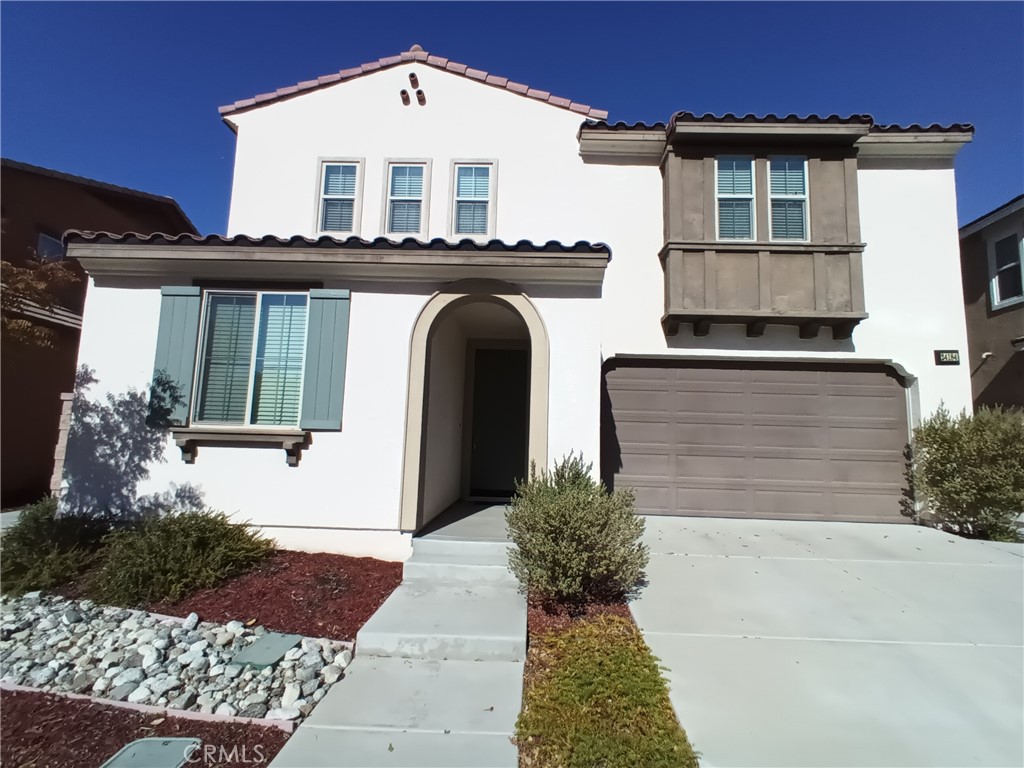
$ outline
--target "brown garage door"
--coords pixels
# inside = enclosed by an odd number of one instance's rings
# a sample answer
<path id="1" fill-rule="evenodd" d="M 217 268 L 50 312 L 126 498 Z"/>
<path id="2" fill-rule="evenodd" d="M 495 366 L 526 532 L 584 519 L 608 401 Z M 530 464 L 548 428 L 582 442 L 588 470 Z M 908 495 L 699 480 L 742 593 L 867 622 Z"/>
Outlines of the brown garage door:
<path id="1" fill-rule="evenodd" d="M 901 522 L 900 501 L 903 485 L 903 452 L 907 439 L 905 389 L 884 366 L 807 365 L 614 360 L 606 367 L 602 425 L 602 474 L 609 485 L 634 487 L 640 513 L 713 516 Z"/>

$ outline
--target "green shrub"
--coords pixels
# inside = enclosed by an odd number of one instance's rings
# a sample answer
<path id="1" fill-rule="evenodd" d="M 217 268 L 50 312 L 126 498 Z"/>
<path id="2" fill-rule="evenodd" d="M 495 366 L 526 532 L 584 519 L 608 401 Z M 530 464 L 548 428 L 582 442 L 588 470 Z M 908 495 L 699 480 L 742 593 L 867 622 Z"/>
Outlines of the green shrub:
<path id="1" fill-rule="evenodd" d="M 56 499 L 46 498 L 23 509 L 16 524 L 4 531 L 0 540 L 0 586 L 4 593 L 19 594 L 26 592 L 53 588 L 77 578 L 96 562 L 102 538 L 110 531 L 107 523 L 91 518 L 74 515 L 56 516 Z"/>
<path id="2" fill-rule="evenodd" d="M 628 597 L 641 585 L 648 558 L 648 549 L 641 541 L 645 522 L 633 513 L 634 496 L 631 490 L 618 489 L 612 494 L 591 476 L 592 465 L 571 454 L 548 472 L 540 472 L 532 465 L 529 479 L 520 483 L 505 515 L 510 540 L 518 546 L 510 551 L 509 564 L 525 592 L 541 600 L 571 603 L 612 600 Z"/>
<path id="3" fill-rule="evenodd" d="M 531 646 L 523 705 L 516 729 L 522 764 L 540 768 L 594 768 L 600 766 L 642 766 L 646 768 L 696 768 L 699 762 L 671 708 L 666 684 L 656 661 L 632 622 L 622 617 L 607 615 L 577 622 L 568 631 L 547 633 Z"/>
<path id="4" fill-rule="evenodd" d="M 112 533 L 106 539 L 106 557 L 102 568 L 95 574 L 90 591 L 99 601 L 127 606 L 159 601 L 176 602 L 194 591 L 216 585 L 225 579 L 250 569 L 273 551 L 274 543 L 247 526 L 232 523 L 226 514 L 210 511 L 188 511 L 150 517 L 134 528 Z"/>
<path id="5" fill-rule="evenodd" d="M 1024 413 L 982 407 L 973 415 L 962 413 L 954 418 L 943 405 L 914 432 L 914 452 L 911 474 L 915 494 L 930 508 L 930 522 L 938 528 L 965 536 L 1005 541 L 1018 541 L 1021 534 L 1016 519 L 1024 510 Z"/>

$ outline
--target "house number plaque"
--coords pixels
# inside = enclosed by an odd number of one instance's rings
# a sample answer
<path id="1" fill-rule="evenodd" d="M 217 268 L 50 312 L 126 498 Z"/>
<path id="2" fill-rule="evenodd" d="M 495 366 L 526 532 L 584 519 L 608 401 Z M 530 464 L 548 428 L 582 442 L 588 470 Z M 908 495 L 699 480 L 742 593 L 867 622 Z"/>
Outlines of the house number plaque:
<path id="1" fill-rule="evenodd" d="M 934 350 L 935 365 L 960 365 L 960 355 L 958 350 Z"/>

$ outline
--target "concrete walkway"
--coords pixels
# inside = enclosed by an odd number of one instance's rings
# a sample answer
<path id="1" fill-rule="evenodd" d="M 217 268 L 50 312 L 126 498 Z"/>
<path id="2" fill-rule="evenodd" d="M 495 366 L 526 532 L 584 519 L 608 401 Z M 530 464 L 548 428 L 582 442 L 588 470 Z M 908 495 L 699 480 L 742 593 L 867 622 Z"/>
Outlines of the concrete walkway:
<path id="1" fill-rule="evenodd" d="M 705 768 L 728 766 L 914 766 L 1024 766 L 1024 546 L 971 541 L 916 526 L 648 517 L 646 538 L 652 549 L 648 586 L 631 608 L 648 644 L 669 670 L 672 703 Z"/>
<path id="2" fill-rule="evenodd" d="M 526 605 L 507 566 L 507 546 L 499 507 L 483 510 L 484 516 L 474 520 L 463 507 L 449 515 L 451 526 L 438 525 L 430 534 L 414 539 L 413 556 L 404 564 L 404 581 L 358 633 L 355 659 L 346 671 L 345 679 L 334 687 L 298 729 L 272 764 L 273 768 L 335 768 L 388 766 L 410 768 L 515 768 L 519 757 L 511 739 L 521 706 L 523 665 L 526 651 Z"/>

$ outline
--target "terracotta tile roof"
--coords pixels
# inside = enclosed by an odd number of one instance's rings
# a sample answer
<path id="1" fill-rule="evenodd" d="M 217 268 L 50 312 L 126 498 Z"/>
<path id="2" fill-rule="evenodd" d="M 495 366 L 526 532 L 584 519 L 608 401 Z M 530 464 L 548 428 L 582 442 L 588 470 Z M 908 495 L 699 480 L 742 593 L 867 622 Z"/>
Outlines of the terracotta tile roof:
<path id="1" fill-rule="evenodd" d="M 584 124 L 583 129 L 590 130 L 623 131 L 646 131 L 669 130 L 675 123 L 713 123 L 796 124 L 805 124 L 868 125 L 871 133 L 936 133 L 957 132 L 974 133 L 974 125 L 967 123 L 954 123 L 949 125 L 933 124 L 926 126 L 917 123 L 905 126 L 876 124 L 872 116 L 867 114 L 855 114 L 846 117 L 834 114 L 826 116 L 811 114 L 803 117 L 793 114 L 782 116 L 770 114 L 760 116 L 751 114 L 741 116 L 731 113 L 716 115 L 709 113 L 698 115 L 691 112 L 678 112 L 673 115 L 668 124 L 660 122 L 650 124 L 643 122 L 628 124 L 624 122 L 610 123 L 604 120 L 589 121 Z"/>
<path id="2" fill-rule="evenodd" d="M 410 50 L 394 56 L 386 57 L 348 69 L 266 93 L 219 108 L 219 113 L 223 116 L 234 114 L 354 78 L 411 61 L 421 62 L 433 68 L 449 72 L 578 113 L 585 117 L 598 120 L 607 118 L 609 112 L 566 99 L 529 86 L 511 81 L 507 78 L 491 74 L 426 52 L 418 45 L 413 45 Z"/>
<path id="3" fill-rule="evenodd" d="M 480 242 L 467 239 L 452 241 L 436 238 L 426 242 L 409 237 L 399 241 L 381 237 L 370 240 L 354 237 L 339 239 L 327 236 L 312 239 L 297 235 L 289 238 L 282 238 L 270 235 L 259 237 L 240 235 L 229 237 L 218 235 L 197 236 L 188 234 L 172 235 L 160 233 L 149 235 L 132 232 L 121 234 L 72 229 L 64 233 L 64 242 L 135 245 L 140 244 L 169 245 L 183 248 L 196 247 L 311 247 L 328 249 L 497 252 L 567 253 L 611 254 L 607 244 L 578 241 L 572 244 L 564 244 L 558 241 L 535 243 L 529 240 L 521 240 L 513 243 L 499 240 Z"/>
<path id="4" fill-rule="evenodd" d="M 739 116 L 732 113 L 727 113 L 721 116 L 708 113 L 697 115 L 691 112 L 682 111 L 674 114 L 670 120 L 670 125 L 681 122 L 692 123 L 702 123 L 706 122 L 721 123 L 791 124 L 865 124 L 870 125 L 873 121 L 870 115 L 862 114 L 856 114 L 845 117 L 834 114 L 823 117 L 816 114 L 808 115 L 804 117 L 793 114 L 782 116 L 771 114 L 761 116 L 750 114 Z"/>
<path id="5" fill-rule="evenodd" d="M 975 132 L 974 124 L 966 123 L 955 123 L 947 125 L 943 125 L 936 123 L 925 126 L 915 123 L 907 126 L 892 124 L 886 125 L 872 124 L 870 132 L 877 133 L 971 133 Z"/>

